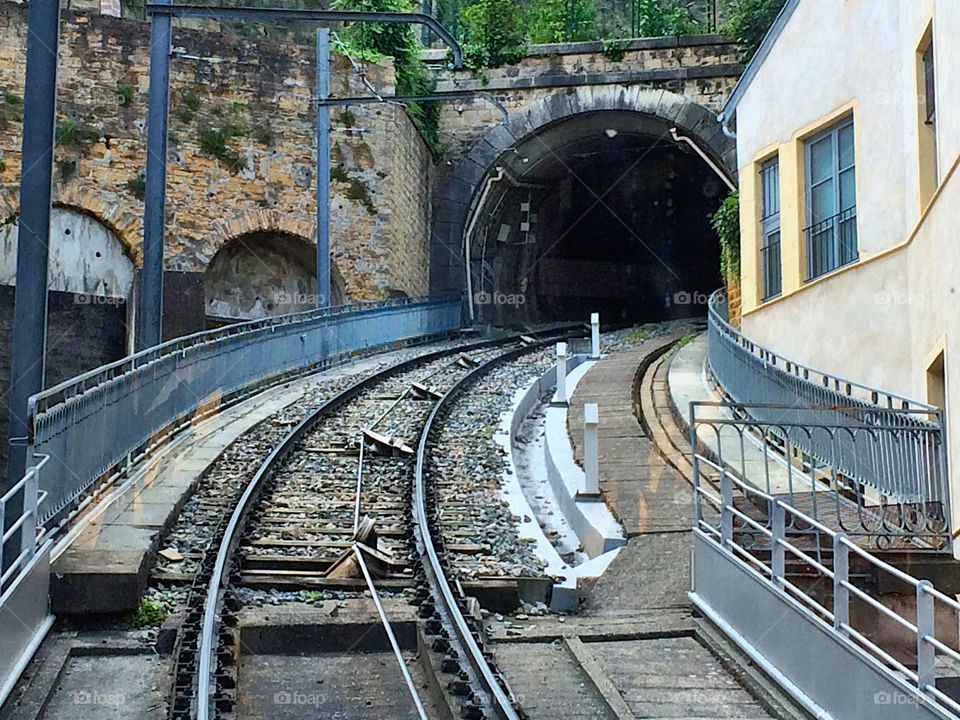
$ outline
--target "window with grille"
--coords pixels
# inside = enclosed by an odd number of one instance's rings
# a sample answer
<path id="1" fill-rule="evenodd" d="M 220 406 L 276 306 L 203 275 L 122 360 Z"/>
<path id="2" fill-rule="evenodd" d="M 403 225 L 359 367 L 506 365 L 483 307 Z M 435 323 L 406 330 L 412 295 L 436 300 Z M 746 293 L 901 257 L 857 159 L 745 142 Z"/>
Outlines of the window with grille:
<path id="1" fill-rule="evenodd" d="M 856 216 L 856 189 L 854 135 L 854 126 L 852 117 L 839 122 L 809 139 L 805 144 L 807 226 L 806 231 L 808 280 L 815 278 L 858 259 Z"/>

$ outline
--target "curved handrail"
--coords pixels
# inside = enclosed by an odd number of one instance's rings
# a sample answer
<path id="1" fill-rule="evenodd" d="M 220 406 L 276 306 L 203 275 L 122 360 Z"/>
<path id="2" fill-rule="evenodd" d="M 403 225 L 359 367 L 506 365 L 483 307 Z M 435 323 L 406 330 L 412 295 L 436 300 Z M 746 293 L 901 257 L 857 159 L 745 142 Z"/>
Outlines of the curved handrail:
<path id="1" fill-rule="evenodd" d="M 725 295 L 724 289 L 718 289 L 709 297 L 708 308 L 709 318 L 719 330 L 746 350 L 772 365 L 780 368 L 782 372 L 799 377 L 816 385 L 809 376 L 819 376 L 821 385 L 854 399 L 883 407 L 879 402 L 880 398 L 886 398 L 886 408 L 893 408 L 894 402 L 899 402 L 902 409 L 907 409 L 934 413 L 940 408 L 909 397 L 840 377 L 782 356 L 766 347 L 755 342 L 730 325 L 721 315 L 717 306 Z M 867 394 L 870 399 L 859 397 L 852 393 L 855 389 Z"/>
<path id="2" fill-rule="evenodd" d="M 240 321 L 214 329 L 201 331 L 169 340 L 120 359 L 85 372 L 31 396 L 28 402 L 28 416 L 33 419 L 36 411 L 45 411 L 49 406 L 44 402 L 62 393 L 64 401 L 88 390 L 87 382 L 94 379 L 93 387 L 106 380 L 137 370 L 150 363 L 175 354 L 184 353 L 201 345 L 277 327 L 301 323 L 363 310 L 391 307 L 398 307 L 425 302 L 449 299 L 456 296 L 426 296 L 407 298 L 395 298 L 379 301 L 361 301 L 318 309 L 305 310 L 253 320 Z"/>

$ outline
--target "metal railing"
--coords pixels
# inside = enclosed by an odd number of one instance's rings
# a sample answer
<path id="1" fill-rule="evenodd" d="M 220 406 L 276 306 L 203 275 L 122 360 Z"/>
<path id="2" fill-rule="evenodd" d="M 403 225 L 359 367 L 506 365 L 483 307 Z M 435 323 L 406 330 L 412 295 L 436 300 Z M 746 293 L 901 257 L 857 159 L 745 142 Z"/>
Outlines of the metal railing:
<path id="1" fill-rule="evenodd" d="M 943 414 L 935 406 L 843 379 L 781 357 L 747 338 L 722 319 L 718 306 L 723 297 L 716 292 L 710 299 L 708 324 L 709 342 L 708 362 L 711 374 L 743 414 L 780 434 L 778 427 L 793 427 L 789 435 L 780 438 L 805 454 L 811 464 L 835 471 L 842 487 L 858 484 L 868 486 L 884 496 L 885 501 L 914 509 L 930 506 L 924 513 L 939 523 L 941 515 L 949 517 L 947 463 Z"/>
<path id="2" fill-rule="evenodd" d="M 877 410 L 863 407 L 795 407 L 734 403 L 696 402 L 691 404 L 691 440 L 755 489 L 784 500 L 823 524 L 883 549 L 896 545 L 937 549 L 949 547 L 947 487 L 940 426 L 917 419 L 915 410 Z M 842 423 L 829 420 L 842 414 Z"/>
<path id="3" fill-rule="evenodd" d="M 716 290 L 710 298 L 708 305 L 709 357 L 712 372 L 730 396 L 738 402 L 772 403 L 803 406 L 810 405 L 864 405 L 925 411 L 936 413 L 937 407 L 909 397 L 846 379 L 791 360 L 755 342 L 730 326 L 726 319 L 726 299 L 723 290 Z"/>
<path id="4" fill-rule="evenodd" d="M 40 485 L 47 494 L 38 518 L 43 524 L 65 514 L 98 479 L 125 462 L 129 464 L 166 441 L 180 427 L 253 390 L 303 372 L 332 365 L 342 359 L 390 343 L 449 332 L 459 327 L 461 305 L 459 296 L 429 299 L 401 299 L 302 312 L 229 326 L 176 339 L 96 369 L 32 396 L 29 405 L 29 452 L 51 456 Z"/>
<path id="5" fill-rule="evenodd" d="M 808 281 L 858 259 L 858 252 L 856 218 L 856 206 L 808 227 L 804 231 L 806 236 Z"/>
<path id="6" fill-rule="evenodd" d="M 797 691 L 808 709 L 826 713 L 817 717 L 956 717 L 960 704 L 936 685 L 937 675 L 956 676 L 960 661 L 960 602 L 935 589 L 928 580 L 918 579 L 873 556 L 854 541 L 779 497 L 755 488 L 701 454 L 694 454 L 695 542 L 711 544 L 719 553 L 696 555 L 702 567 L 712 566 L 696 579 L 692 598 L 764 667 L 782 679 L 791 691 Z M 779 627 L 765 627 L 765 620 L 750 613 L 761 613 L 767 601 Z M 855 679 L 862 669 L 882 676 L 872 676 L 872 687 L 859 686 Z M 820 628 L 799 638 L 782 635 L 805 625 Z M 750 595 L 758 590 L 751 582 L 767 588 L 769 594 L 762 597 Z M 794 652 L 784 645 L 802 643 L 805 650 Z M 716 572 L 719 558 L 730 565 Z M 811 669 L 811 659 L 826 668 Z M 736 603 L 750 607 L 742 613 Z M 698 544 L 696 554 L 707 549 Z M 882 597 L 876 588 L 887 589 Z"/>
<path id="7" fill-rule="evenodd" d="M 0 598 L 15 578 L 30 566 L 37 551 L 38 506 L 43 498 L 42 494 L 38 491 L 40 471 L 50 458 L 44 456 L 38 464 L 29 468 L 22 479 L 10 488 L 0 499 Z M 13 505 L 21 508 L 18 517 L 6 528 L 8 505 Z"/>

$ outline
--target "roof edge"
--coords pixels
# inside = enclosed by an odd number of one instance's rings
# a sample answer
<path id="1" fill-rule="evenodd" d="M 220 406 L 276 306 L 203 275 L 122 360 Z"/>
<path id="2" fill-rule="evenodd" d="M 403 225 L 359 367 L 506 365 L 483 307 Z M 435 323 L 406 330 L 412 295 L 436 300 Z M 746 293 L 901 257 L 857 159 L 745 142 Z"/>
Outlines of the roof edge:
<path id="1" fill-rule="evenodd" d="M 765 36 L 753 57 L 747 65 L 718 117 L 718 121 L 722 123 L 729 121 L 736 110 L 738 104 L 746 90 L 756 75 L 760 67 L 767 57 L 780 34 L 801 0 L 787 0 Z"/>

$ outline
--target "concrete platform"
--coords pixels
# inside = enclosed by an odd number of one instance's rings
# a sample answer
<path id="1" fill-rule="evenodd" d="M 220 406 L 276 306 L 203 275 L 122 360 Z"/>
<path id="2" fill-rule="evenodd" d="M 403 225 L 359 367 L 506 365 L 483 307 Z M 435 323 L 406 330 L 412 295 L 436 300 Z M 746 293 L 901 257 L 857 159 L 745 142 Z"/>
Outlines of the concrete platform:
<path id="1" fill-rule="evenodd" d="M 600 417 L 599 483 L 603 499 L 631 535 L 601 576 L 581 588 L 581 613 L 575 617 L 490 620 L 487 625 L 495 641 L 495 654 L 530 718 L 691 718 L 764 718 L 785 716 L 755 698 L 699 638 L 699 626 L 689 603 L 692 508 L 692 485 L 680 470 L 684 458 L 679 446 L 670 445 L 655 408 L 670 415 L 671 403 L 666 384 L 667 351 L 677 335 L 604 357 L 585 373 L 572 395 L 567 429 L 578 459 L 582 459 L 582 407 L 585 402 L 598 402 Z M 663 370 L 657 383 L 646 370 L 654 364 Z M 671 431 L 682 440 L 682 433 L 673 422 Z M 663 452 L 654 441 L 665 443 Z"/>
<path id="2" fill-rule="evenodd" d="M 306 379 L 268 390 L 195 425 L 177 437 L 168 447 L 144 461 L 118 489 L 95 509 L 53 562 L 50 588 L 52 611 L 56 614 L 127 612 L 136 607 L 145 588 L 160 540 L 172 524 L 205 471 L 233 441 L 265 418 L 299 399 L 316 384 L 317 379 Z"/>

